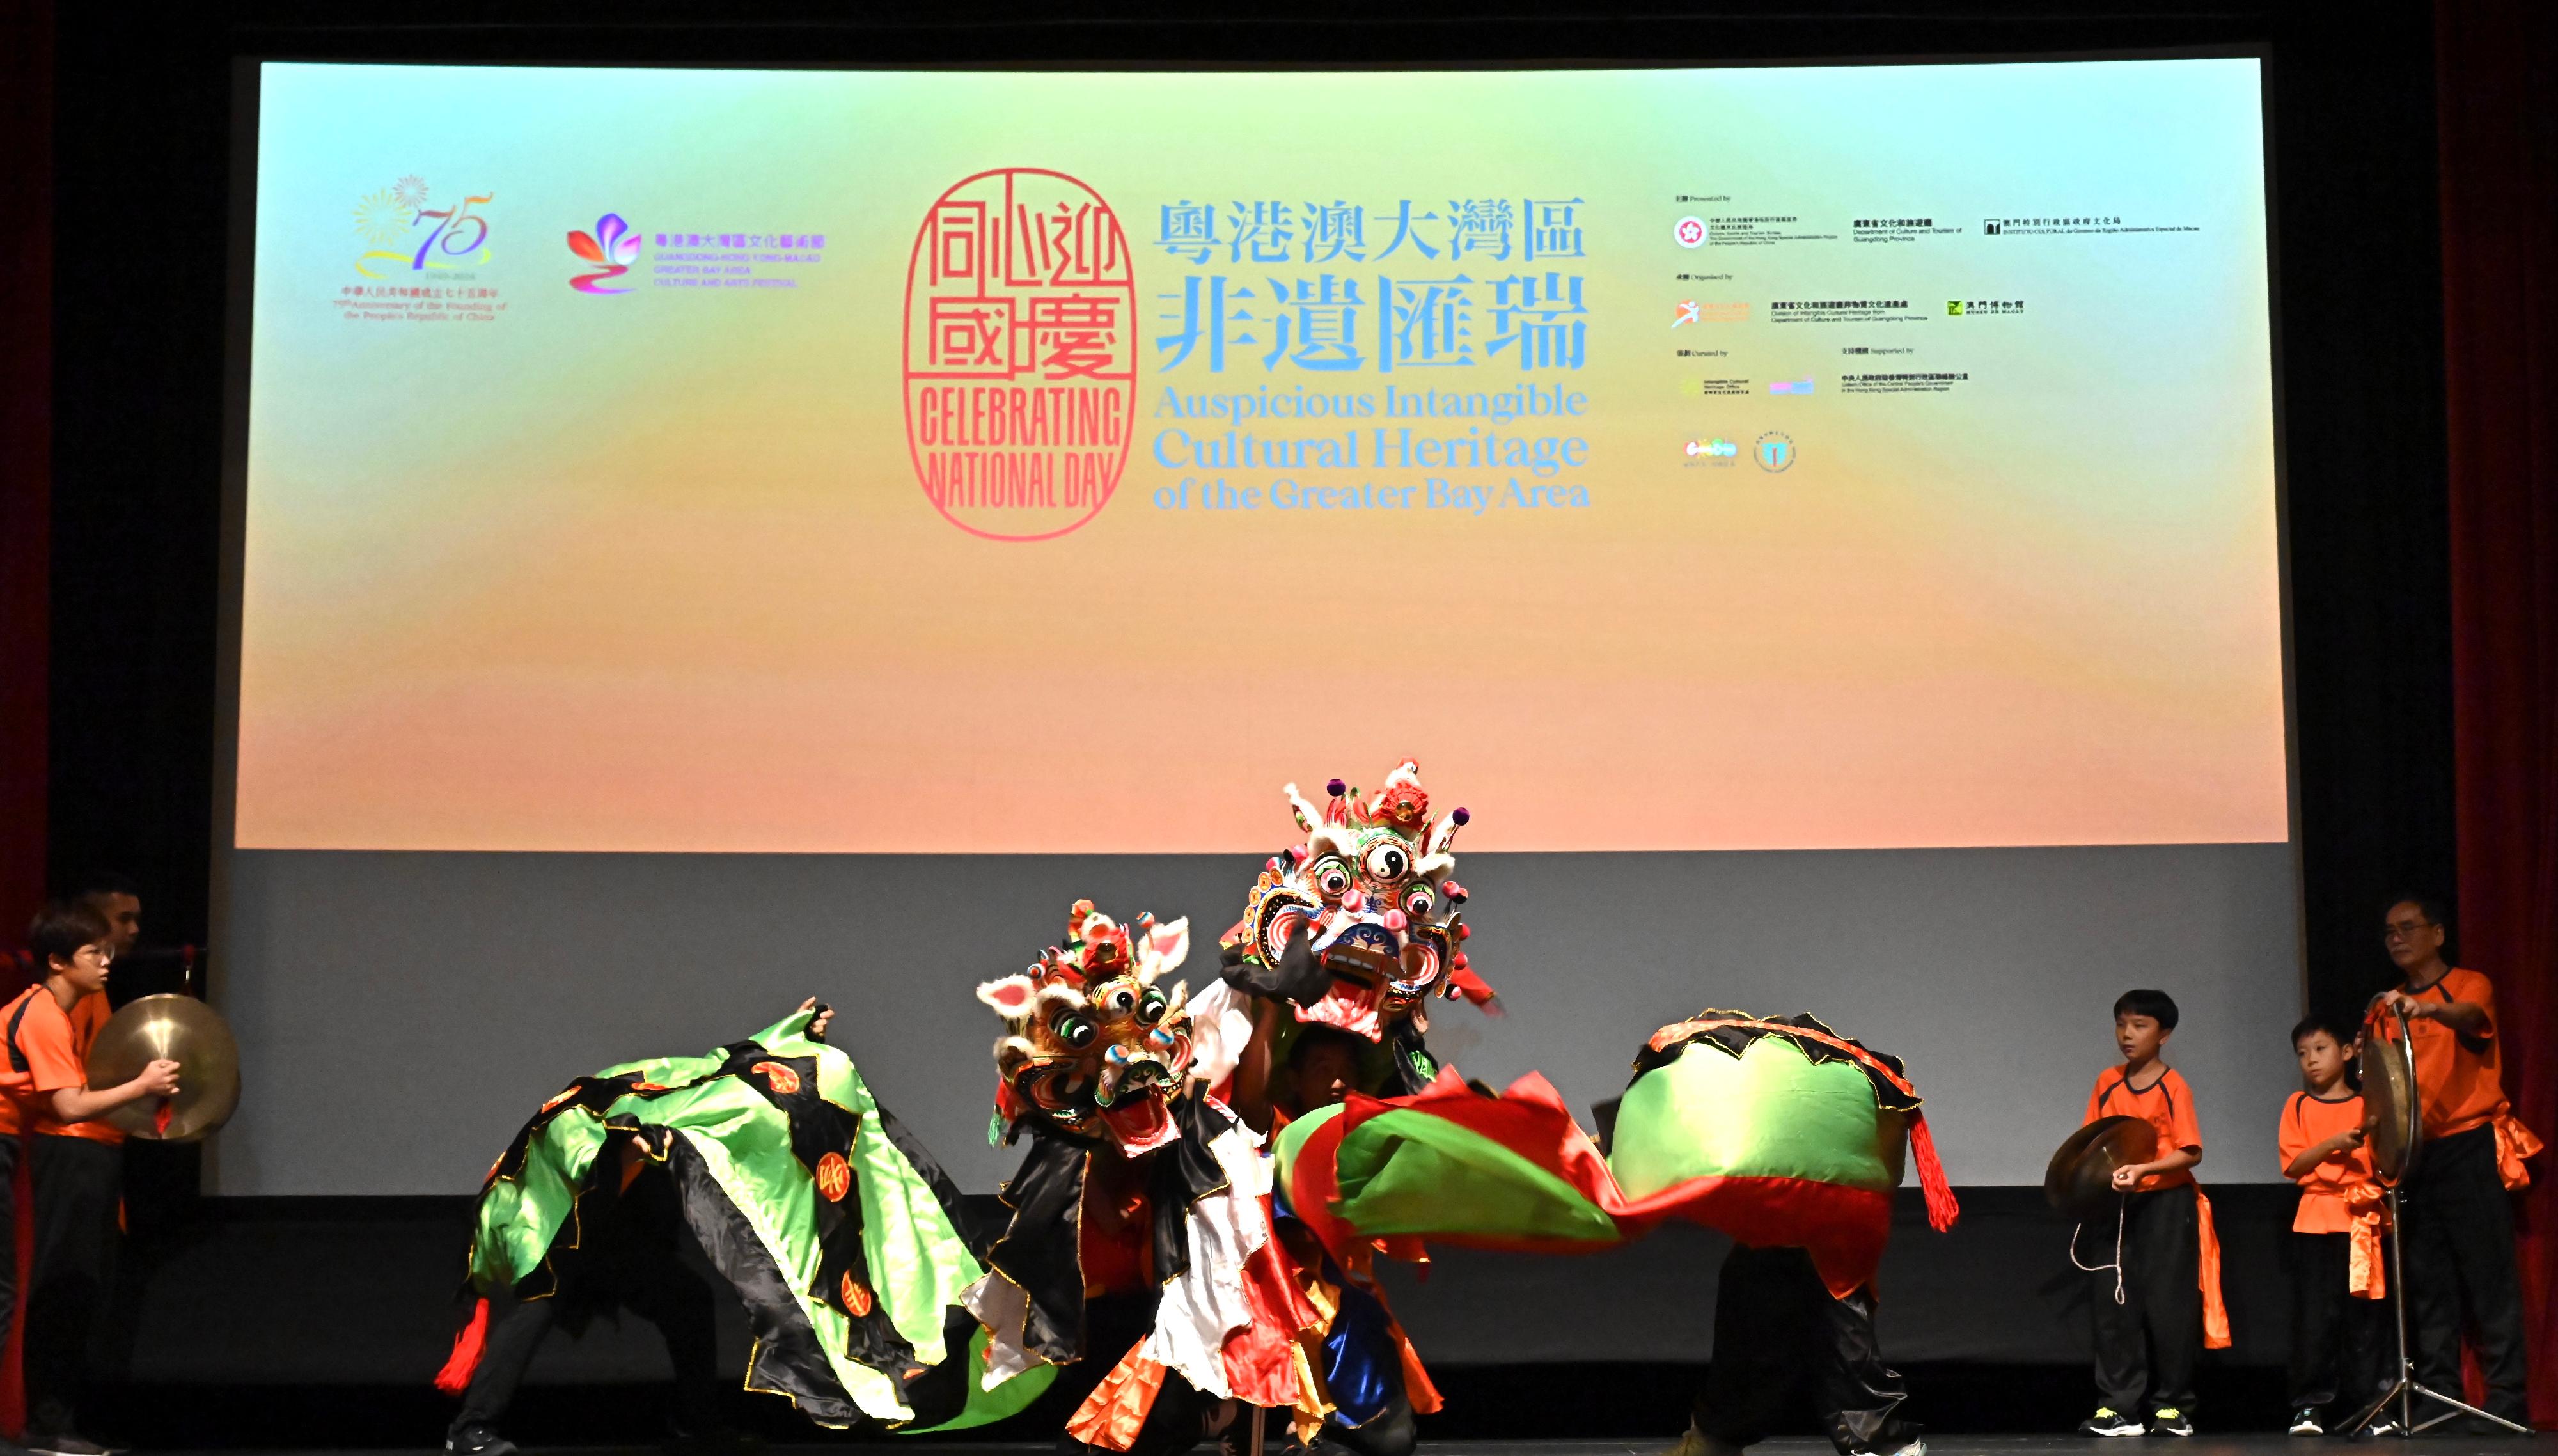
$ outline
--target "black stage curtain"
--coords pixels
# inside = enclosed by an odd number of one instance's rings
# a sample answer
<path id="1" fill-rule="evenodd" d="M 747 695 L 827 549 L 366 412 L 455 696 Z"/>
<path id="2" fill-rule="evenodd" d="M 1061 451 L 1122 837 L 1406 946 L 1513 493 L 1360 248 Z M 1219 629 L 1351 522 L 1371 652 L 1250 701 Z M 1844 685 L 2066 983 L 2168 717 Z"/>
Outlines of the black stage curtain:
<path id="1" fill-rule="evenodd" d="M 52 402 L 54 26 L 51 0 L 0 0 L 0 953 L 12 947 L 45 893 L 47 849 L 48 592 Z M 0 987 L 13 988 L 20 966 L 0 963 Z"/>

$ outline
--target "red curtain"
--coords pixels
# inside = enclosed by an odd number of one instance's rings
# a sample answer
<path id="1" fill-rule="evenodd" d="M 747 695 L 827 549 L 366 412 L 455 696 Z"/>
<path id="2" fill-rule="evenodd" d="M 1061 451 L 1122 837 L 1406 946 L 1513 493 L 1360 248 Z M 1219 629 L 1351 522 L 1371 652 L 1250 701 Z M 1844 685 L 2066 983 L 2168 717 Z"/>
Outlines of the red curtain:
<path id="1" fill-rule="evenodd" d="M 53 170 L 53 0 L 0 0 L 0 954 L 13 947 L 45 892 L 47 855 L 49 558 L 50 549 Z"/>
<path id="2" fill-rule="evenodd" d="M 2439 0 L 2436 11 L 2446 339 L 2461 959 L 2496 978 L 2509 1092 L 2525 1125 L 2558 1143 L 2558 7 L 2545 0 Z M 2558 1427 L 2558 1156 L 2541 1157 L 2521 1207 L 2521 1258 L 2532 1359 L 2533 1423 Z"/>

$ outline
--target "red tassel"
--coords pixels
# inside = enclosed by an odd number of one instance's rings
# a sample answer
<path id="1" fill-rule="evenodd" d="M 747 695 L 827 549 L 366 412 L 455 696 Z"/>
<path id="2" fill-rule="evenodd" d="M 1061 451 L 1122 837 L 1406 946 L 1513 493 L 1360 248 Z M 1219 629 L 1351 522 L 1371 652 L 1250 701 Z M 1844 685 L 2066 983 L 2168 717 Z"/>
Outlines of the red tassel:
<path id="1" fill-rule="evenodd" d="M 1908 1126 L 1911 1148 L 1917 1163 L 1931 1228 L 1940 1233 L 1949 1231 L 1959 1219 L 1959 1206 L 1942 1170 L 1923 1111 L 1914 1111 L 1909 1118 Z"/>
<path id="2" fill-rule="evenodd" d="M 456 1337 L 450 1357 L 434 1380 L 435 1388 L 449 1395 L 459 1396 L 466 1391 L 485 1351 L 490 1314 L 490 1299 L 481 1296 L 477 1301 L 472 1319 Z"/>

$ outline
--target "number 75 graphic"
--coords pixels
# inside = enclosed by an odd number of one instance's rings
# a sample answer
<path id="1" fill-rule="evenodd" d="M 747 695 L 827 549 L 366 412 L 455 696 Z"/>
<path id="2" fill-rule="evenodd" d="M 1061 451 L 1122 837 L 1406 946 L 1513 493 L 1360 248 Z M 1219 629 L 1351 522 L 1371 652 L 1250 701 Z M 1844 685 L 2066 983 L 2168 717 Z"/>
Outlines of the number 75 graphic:
<path id="1" fill-rule="evenodd" d="M 473 207 L 492 202 L 495 195 L 468 196 L 459 206 L 440 210 L 420 210 L 415 220 L 440 219 L 411 254 L 395 250 L 377 249 L 363 252 L 355 265 L 362 276 L 378 278 L 386 275 L 367 265 L 371 260 L 406 261 L 409 271 L 465 268 L 485 263 L 490 255 L 485 245 L 491 228 L 485 218 L 470 212 Z"/>

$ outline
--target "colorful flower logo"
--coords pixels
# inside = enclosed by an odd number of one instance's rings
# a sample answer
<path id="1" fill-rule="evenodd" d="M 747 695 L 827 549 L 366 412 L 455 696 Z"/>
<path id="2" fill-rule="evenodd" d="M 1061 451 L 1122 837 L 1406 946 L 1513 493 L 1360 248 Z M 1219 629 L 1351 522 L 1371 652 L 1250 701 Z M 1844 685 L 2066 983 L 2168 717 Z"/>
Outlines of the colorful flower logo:
<path id="1" fill-rule="evenodd" d="M 578 275 L 571 280 L 573 288 L 591 294 L 619 294 L 634 291 L 633 287 L 604 287 L 608 281 L 623 276 L 640 255 L 640 239 L 619 215 L 608 213 L 599 218 L 593 235 L 583 230 L 571 230 L 567 235 L 568 247 L 578 258 L 600 266 L 601 271 Z"/>

